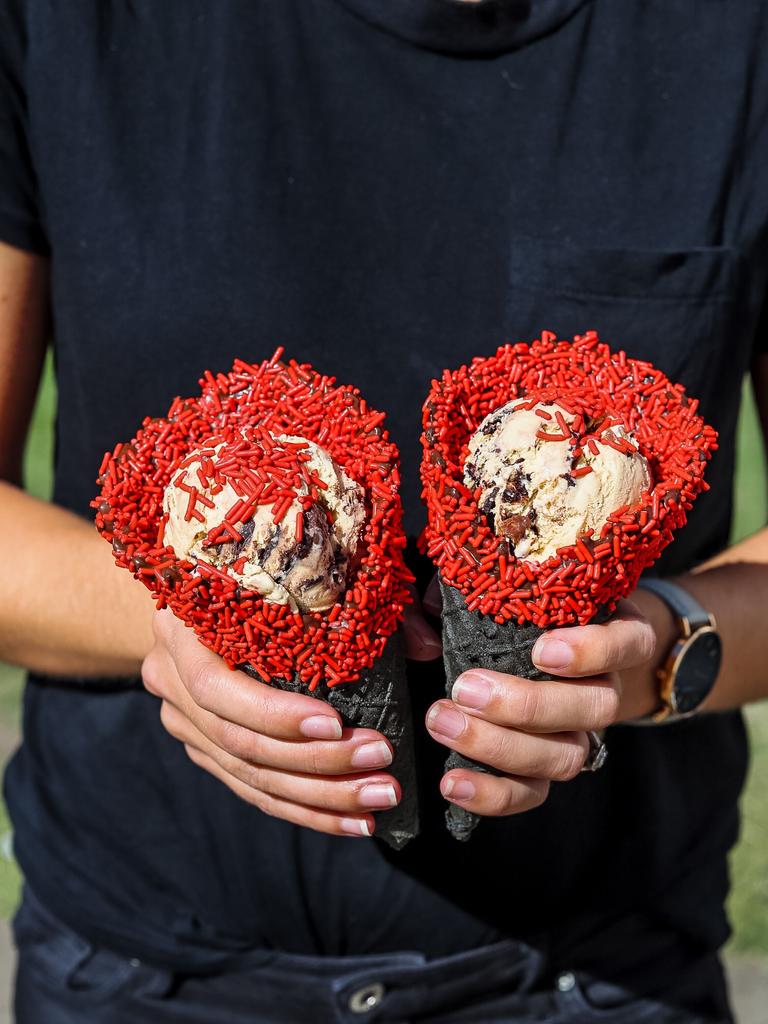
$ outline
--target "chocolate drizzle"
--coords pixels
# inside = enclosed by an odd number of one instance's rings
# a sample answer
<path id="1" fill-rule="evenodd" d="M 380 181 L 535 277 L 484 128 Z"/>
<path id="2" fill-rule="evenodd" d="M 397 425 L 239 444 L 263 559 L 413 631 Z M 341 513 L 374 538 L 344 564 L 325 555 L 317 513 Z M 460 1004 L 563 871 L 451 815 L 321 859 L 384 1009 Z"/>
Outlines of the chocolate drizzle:
<path id="1" fill-rule="evenodd" d="M 249 543 L 253 536 L 255 525 L 253 519 L 249 519 L 240 526 L 239 532 L 241 536 L 241 540 L 234 545 L 234 556 L 233 560 L 236 560 L 241 554 L 243 550 Z M 270 545 L 276 543 L 280 529 L 279 524 L 270 540 Z"/>

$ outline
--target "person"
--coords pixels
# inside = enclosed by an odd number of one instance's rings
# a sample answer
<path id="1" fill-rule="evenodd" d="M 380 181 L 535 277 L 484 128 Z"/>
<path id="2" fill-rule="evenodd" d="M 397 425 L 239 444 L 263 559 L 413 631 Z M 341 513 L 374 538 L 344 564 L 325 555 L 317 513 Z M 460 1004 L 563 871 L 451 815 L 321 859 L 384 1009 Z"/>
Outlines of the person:
<path id="1" fill-rule="evenodd" d="M 768 4 L 587 0 L 166 0 L 1 0 L 0 18 L 0 657 L 27 668 L 22 744 L 5 773 L 5 792 L 27 888 L 16 920 L 18 1024 L 353 1021 L 365 1014 L 378 1021 L 732 1021 L 718 950 L 726 939 L 727 854 L 735 839 L 747 754 L 740 706 L 766 696 L 764 611 L 768 598 L 768 533 L 728 549 L 735 433 L 743 376 L 752 365 L 764 424 L 768 422 L 768 362 L 759 341 L 768 270 L 768 74 Z M 417 729 L 422 831 L 400 854 L 363 835 L 401 790 L 388 771 L 392 751 L 376 732 L 342 729 L 333 709 L 309 696 L 280 693 L 228 669 L 124 573 L 116 571 L 88 513 L 101 454 L 194 387 L 203 370 L 266 357 L 276 346 L 361 389 L 371 404 L 384 409 L 403 458 L 403 497 L 410 536 L 423 524 L 418 481 L 420 407 L 432 377 L 508 340 L 530 340 L 545 328 L 567 337 L 589 329 L 683 383 L 721 435 L 704 494 L 658 569 L 716 621 L 724 652 L 715 685 L 694 716 L 647 724 L 662 702 L 657 673 L 680 634 L 676 613 L 660 593 L 642 589 L 609 623 L 565 629 L 540 641 L 535 661 L 559 680 L 537 684 L 476 669 L 445 700 L 433 589 L 407 622 L 412 696 L 426 728 Z M 58 392 L 54 501 L 45 505 L 20 490 L 22 447 L 49 339 L 53 344 Z M 469 843 L 457 844 L 443 829 L 445 797 L 484 817 Z M 583 773 L 588 731 L 605 729 L 609 758 L 599 773 Z M 499 772 L 441 771 L 447 747 Z M 694 677 L 714 681 L 716 653 L 706 649 Z M 423 595 L 432 570 L 411 553 Z"/>

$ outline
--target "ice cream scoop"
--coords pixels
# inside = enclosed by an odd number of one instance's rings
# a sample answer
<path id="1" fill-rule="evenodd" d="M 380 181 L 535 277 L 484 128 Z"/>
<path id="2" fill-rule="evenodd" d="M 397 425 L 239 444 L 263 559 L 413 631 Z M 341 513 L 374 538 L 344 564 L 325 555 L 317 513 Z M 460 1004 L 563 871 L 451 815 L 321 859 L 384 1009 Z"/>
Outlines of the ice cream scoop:
<path id="1" fill-rule="evenodd" d="M 571 545 L 588 531 L 598 532 L 611 513 L 622 506 L 633 505 L 652 487 L 649 464 L 621 423 L 606 419 L 594 423 L 553 403 L 532 403 L 518 400 L 510 402 L 487 415 L 468 442 L 469 454 L 464 465 L 464 483 L 472 490 L 480 489 L 478 506 L 497 535 L 506 537 L 516 558 L 543 561 L 557 554 L 558 549 Z"/>
<path id="2" fill-rule="evenodd" d="M 242 586 L 259 594 L 270 603 L 287 604 L 302 612 L 323 612 L 332 607 L 344 591 L 350 562 L 354 558 L 365 519 L 364 490 L 340 468 L 325 449 L 303 437 L 291 435 L 250 435 L 246 429 L 233 446 L 213 438 L 190 453 L 165 489 L 162 506 L 166 515 L 164 542 L 172 547 L 178 558 L 200 560 L 230 573 Z M 258 452 L 266 443 L 269 447 L 268 472 L 260 471 Z M 276 478 L 272 466 L 294 466 Z M 235 464 L 235 476 L 227 471 Z"/>

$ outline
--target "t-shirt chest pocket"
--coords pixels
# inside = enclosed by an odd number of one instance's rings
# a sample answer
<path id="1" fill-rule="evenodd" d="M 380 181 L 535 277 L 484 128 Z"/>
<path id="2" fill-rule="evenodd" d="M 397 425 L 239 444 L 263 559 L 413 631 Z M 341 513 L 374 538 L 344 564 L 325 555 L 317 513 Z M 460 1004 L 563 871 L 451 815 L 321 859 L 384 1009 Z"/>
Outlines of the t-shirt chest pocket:
<path id="1" fill-rule="evenodd" d="M 650 360 L 674 380 L 678 380 L 707 405 L 714 385 L 713 374 L 726 374 L 715 383 L 718 394 L 727 386 L 738 388 L 749 358 L 748 339 L 739 337 L 737 308 L 739 283 L 738 258 L 734 249 L 720 247 L 674 250 L 586 248 L 544 243 L 526 239 L 512 242 L 505 315 L 509 338 L 527 340 L 546 328 L 566 338 L 593 328 L 613 347 L 625 349 L 630 356 Z"/>

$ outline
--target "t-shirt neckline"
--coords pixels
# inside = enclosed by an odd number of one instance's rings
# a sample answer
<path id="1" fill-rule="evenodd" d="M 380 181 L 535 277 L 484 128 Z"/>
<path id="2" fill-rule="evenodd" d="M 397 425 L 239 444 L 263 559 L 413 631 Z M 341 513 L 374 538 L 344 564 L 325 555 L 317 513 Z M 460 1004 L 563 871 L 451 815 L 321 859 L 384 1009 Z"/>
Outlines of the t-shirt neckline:
<path id="1" fill-rule="evenodd" d="M 493 54 L 512 50 L 555 29 L 591 0 L 481 0 L 477 2 L 462 0 L 337 0 L 342 4 L 368 22 L 422 48 L 457 54 Z"/>

